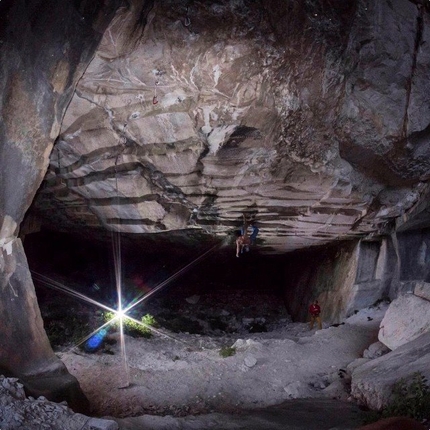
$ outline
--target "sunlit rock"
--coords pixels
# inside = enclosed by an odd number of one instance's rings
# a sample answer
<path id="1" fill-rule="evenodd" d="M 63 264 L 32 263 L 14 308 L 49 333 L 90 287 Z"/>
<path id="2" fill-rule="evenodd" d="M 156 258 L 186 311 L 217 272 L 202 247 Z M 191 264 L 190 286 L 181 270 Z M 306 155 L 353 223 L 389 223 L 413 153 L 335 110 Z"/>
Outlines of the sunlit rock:
<path id="1" fill-rule="evenodd" d="M 390 305 L 381 323 L 378 335 L 378 339 L 389 348 L 393 350 L 415 339 L 424 333 L 430 332 L 430 301 L 423 299 L 412 294 L 407 294 L 394 300 Z"/>

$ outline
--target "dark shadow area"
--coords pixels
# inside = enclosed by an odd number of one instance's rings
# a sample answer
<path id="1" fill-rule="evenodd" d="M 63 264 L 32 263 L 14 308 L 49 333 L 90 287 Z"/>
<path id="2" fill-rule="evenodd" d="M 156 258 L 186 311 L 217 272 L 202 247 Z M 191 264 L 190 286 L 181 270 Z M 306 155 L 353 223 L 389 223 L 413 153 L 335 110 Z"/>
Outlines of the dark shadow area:
<path id="1" fill-rule="evenodd" d="M 134 307 L 127 315 L 171 333 L 184 333 L 220 336 L 226 333 L 252 333 L 269 331 L 281 321 L 291 321 L 283 302 L 285 283 L 285 256 L 260 256 L 256 245 L 236 259 L 234 244 L 215 246 L 210 242 L 194 247 L 182 247 L 161 241 L 162 245 L 154 246 L 143 239 L 134 242 L 128 237 L 120 237 L 121 249 L 119 261 L 115 259 L 112 244 L 103 241 L 85 240 L 81 237 L 47 231 L 26 235 L 24 245 L 47 334 L 54 349 L 63 349 L 78 344 L 88 352 L 102 349 L 109 354 L 109 335 L 118 330 L 117 325 L 111 323 L 101 335 L 97 329 L 111 319 L 114 314 L 107 308 L 118 309 L 116 270 L 120 273 L 123 308 Z M 129 322 L 125 327 L 126 334 L 137 337 L 153 335 L 150 331 Z M 93 332 L 102 340 L 98 343 L 88 336 Z M 149 293 L 150 297 L 144 298 Z"/>

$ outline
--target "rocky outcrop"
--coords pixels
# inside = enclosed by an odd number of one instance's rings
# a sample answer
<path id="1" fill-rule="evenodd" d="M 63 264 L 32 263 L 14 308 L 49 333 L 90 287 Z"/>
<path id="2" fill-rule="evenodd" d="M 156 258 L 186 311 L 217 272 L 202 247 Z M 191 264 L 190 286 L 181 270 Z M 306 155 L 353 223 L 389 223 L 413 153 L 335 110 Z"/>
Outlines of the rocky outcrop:
<path id="1" fill-rule="evenodd" d="M 390 352 L 390 349 L 385 345 L 381 342 L 378 341 L 370 345 L 363 353 L 363 358 L 368 359 L 374 359 L 386 354 L 386 353 Z"/>
<path id="2" fill-rule="evenodd" d="M 403 377 L 407 382 L 415 372 L 419 372 L 428 379 L 430 376 L 430 331 L 413 340 L 399 347 L 395 350 L 383 356 L 367 362 L 355 368 L 352 373 L 351 394 L 359 401 L 372 409 L 380 409 L 388 404 L 391 397 L 393 385 Z"/>
<path id="3" fill-rule="evenodd" d="M 422 282 L 417 282 L 414 289 L 414 295 L 418 297 L 422 298 L 430 302 L 430 283 L 421 281 Z"/>
<path id="4" fill-rule="evenodd" d="M 424 333 L 430 332 L 430 301 L 421 298 L 412 294 L 407 294 L 396 299 L 391 303 L 382 321 L 378 335 L 378 339 L 392 350 L 393 350 L 417 338 Z"/>
<path id="5" fill-rule="evenodd" d="M 0 375 L 0 392 L 2 409 L 1 412 L 1 418 L 2 426 L 7 429 L 18 428 L 24 428 L 27 430 L 38 430 L 42 428 L 49 428 L 56 429 L 63 428 L 69 430 L 118 430 L 118 426 L 116 422 L 109 420 L 89 417 L 72 411 L 65 402 L 61 403 L 56 403 L 49 401 L 44 397 L 39 395 L 37 399 L 26 396 L 23 384 L 15 378 L 6 378 Z"/>
<path id="6" fill-rule="evenodd" d="M 388 222 L 406 212 L 425 195 L 425 182 L 429 172 L 427 130 L 430 119 L 427 72 L 430 51 L 427 42 L 428 17 L 424 9 L 406 0 L 392 2 L 364 1 L 299 4 L 272 0 L 267 2 L 196 2 L 129 2 L 129 6 L 121 8 L 105 33 L 99 49 L 80 80 L 64 118 L 45 182 L 34 207 L 42 218 L 49 214 L 49 225 L 60 229 L 103 228 L 138 235 L 183 230 L 183 243 L 202 233 L 221 238 L 240 226 L 243 212 L 259 221 L 259 252 L 280 253 L 383 231 Z"/>
<path id="7" fill-rule="evenodd" d="M 0 280 L 2 323 L 0 329 L 0 370 L 8 375 L 19 376 L 31 394 L 69 401 L 70 405 L 77 409 L 86 410 L 88 404 L 77 383 L 53 352 L 46 337 L 31 278 L 21 241 L 18 237 L 20 225 L 46 172 L 53 143 L 59 132 L 64 111 L 71 98 L 76 82 L 82 74 L 96 47 L 105 28 L 118 4 L 115 0 L 103 2 L 70 1 L 62 2 L 48 1 L 3 1 L 0 6 L 0 113 L 2 120 L 0 126 L 0 158 L 1 162 L 0 189 Z"/>

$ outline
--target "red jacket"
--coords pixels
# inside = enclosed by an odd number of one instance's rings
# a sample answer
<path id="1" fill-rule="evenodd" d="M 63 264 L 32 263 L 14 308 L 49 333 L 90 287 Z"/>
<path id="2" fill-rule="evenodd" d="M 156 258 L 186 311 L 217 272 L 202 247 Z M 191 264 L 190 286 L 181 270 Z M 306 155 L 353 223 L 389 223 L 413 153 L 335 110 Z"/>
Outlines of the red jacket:
<path id="1" fill-rule="evenodd" d="M 318 304 L 314 304 L 314 303 L 310 305 L 309 310 L 309 311 L 312 315 L 317 316 L 320 314 L 321 310 L 320 306 Z"/>

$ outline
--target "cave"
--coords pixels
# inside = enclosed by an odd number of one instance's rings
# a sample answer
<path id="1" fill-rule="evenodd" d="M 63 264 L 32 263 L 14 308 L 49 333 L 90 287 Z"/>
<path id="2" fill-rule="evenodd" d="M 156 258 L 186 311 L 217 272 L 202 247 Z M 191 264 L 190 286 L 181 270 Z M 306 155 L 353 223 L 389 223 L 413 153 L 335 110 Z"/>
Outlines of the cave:
<path id="1" fill-rule="evenodd" d="M 240 0 L 1 0 L 0 5 L 0 166 L 0 248 L 1 324 L 0 375 L 21 380 L 27 395 L 67 403 L 74 411 L 99 416 L 135 417 L 144 414 L 167 415 L 170 408 L 133 406 L 126 410 L 92 405 L 85 390 L 85 361 L 70 361 L 69 348 L 92 360 L 106 361 L 122 343 L 124 328 L 131 344 L 141 340 L 138 326 L 124 326 L 127 317 L 157 321 L 144 335 L 160 338 L 193 343 L 190 351 L 230 348 L 260 348 L 270 335 L 294 349 L 308 342 L 309 304 L 318 299 L 324 326 L 311 339 L 333 339 L 361 316 L 369 327 L 347 360 L 362 359 L 378 341 L 385 358 L 377 368 L 365 362 L 350 368 L 349 399 L 376 411 L 387 405 L 394 376 L 386 376 L 387 368 L 398 368 L 398 378 L 416 372 L 429 376 L 430 291 L 429 140 L 430 109 L 429 50 L 430 8 L 425 0 L 272 0 L 266 1 Z M 231 410 L 225 406 L 240 400 L 234 410 L 270 403 L 229 393 L 225 399 L 196 401 L 169 411 L 178 416 Z M 328 387 L 328 369 L 320 379 L 280 386 L 273 403 L 310 397 L 309 384 L 318 392 Z M 251 224 L 259 229 L 248 247 L 237 248 L 237 241 Z M 245 373 L 265 362 L 250 355 L 239 367 Z M 186 348 L 168 358 L 179 369 L 185 359 Z M 91 343 L 101 327 L 106 327 L 101 343 Z M 157 398 L 153 389 L 144 401 L 148 405 Z M 285 338 L 276 330 L 294 326 Z M 402 365 L 388 361 L 401 352 Z M 118 323 L 110 330 L 106 313 Z M 420 353 L 420 366 L 412 359 Z"/>

